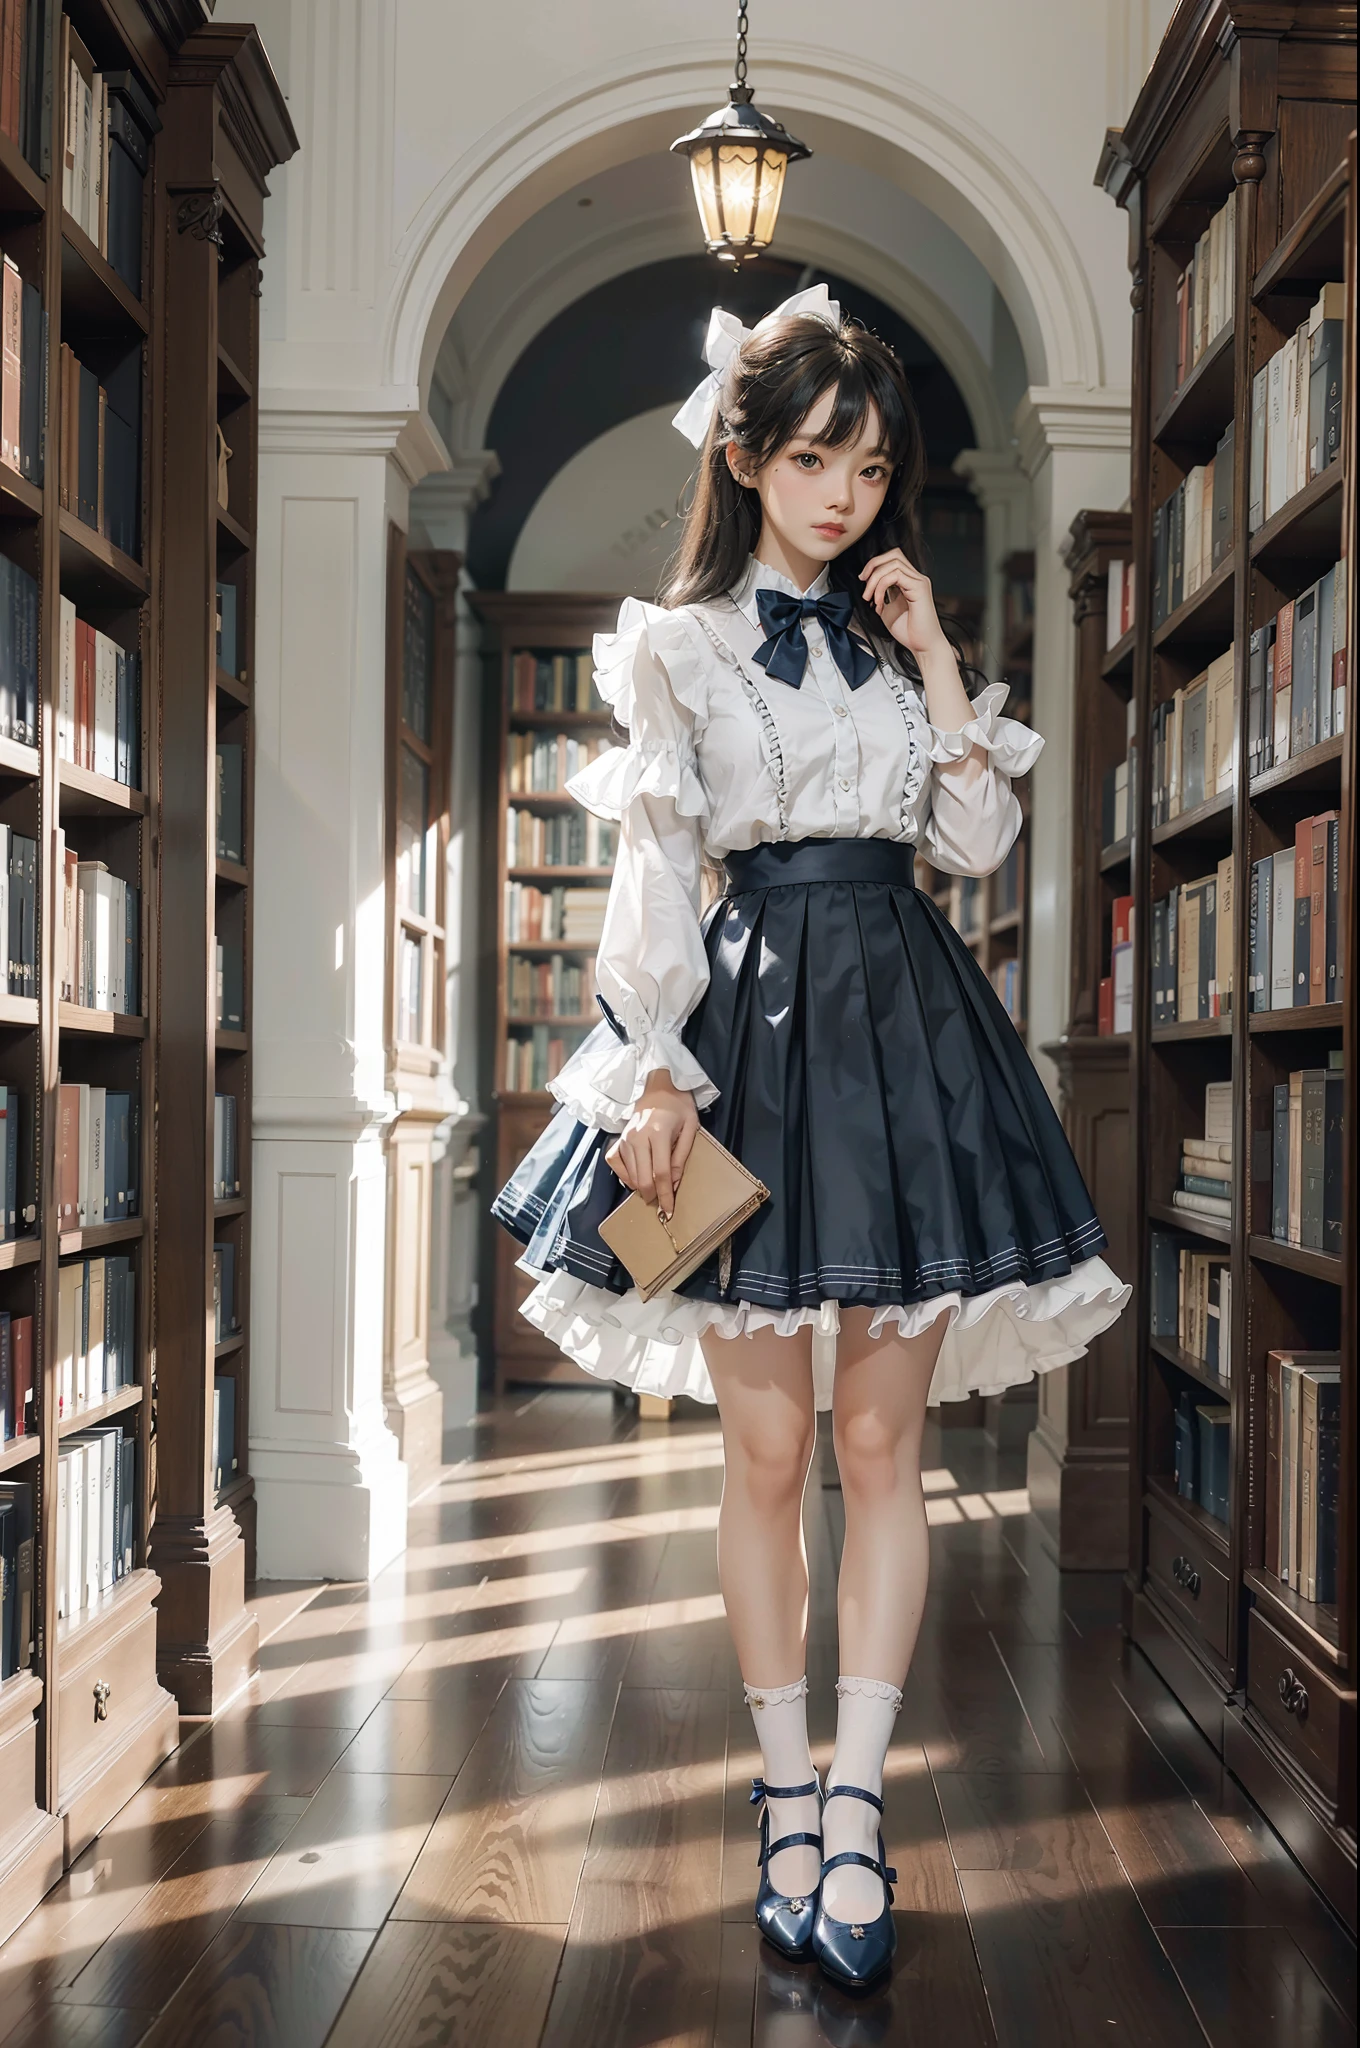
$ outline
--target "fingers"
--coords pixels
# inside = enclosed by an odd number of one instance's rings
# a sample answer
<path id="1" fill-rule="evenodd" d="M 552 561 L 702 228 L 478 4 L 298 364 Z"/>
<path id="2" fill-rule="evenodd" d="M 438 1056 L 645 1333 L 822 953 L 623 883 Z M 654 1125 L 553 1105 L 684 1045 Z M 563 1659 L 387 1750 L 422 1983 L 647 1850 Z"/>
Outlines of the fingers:
<path id="1" fill-rule="evenodd" d="M 672 1169 L 675 1185 L 678 1189 L 688 1158 L 693 1148 L 698 1129 L 698 1122 L 696 1117 L 688 1121 L 678 1134 L 672 1158 Z"/>

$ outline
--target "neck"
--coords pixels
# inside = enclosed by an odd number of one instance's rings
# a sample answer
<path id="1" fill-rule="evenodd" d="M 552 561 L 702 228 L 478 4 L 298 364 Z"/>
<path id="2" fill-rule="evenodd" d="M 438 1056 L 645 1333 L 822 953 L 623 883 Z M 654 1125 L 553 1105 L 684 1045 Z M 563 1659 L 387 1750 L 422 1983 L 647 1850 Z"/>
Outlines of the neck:
<path id="1" fill-rule="evenodd" d="M 796 584 L 800 592 L 807 590 L 826 565 L 822 560 L 808 555 L 787 543 L 767 518 L 764 522 L 756 544 L 755 553 L 757 561 L 767 568 L 787 577 Z"/>

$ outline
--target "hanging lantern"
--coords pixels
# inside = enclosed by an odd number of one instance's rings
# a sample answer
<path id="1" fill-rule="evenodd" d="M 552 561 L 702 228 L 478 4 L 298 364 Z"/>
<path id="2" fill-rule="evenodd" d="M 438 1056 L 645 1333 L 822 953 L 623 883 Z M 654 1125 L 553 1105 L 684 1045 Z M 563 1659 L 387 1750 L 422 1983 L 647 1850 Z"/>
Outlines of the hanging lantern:
<path id="1" fill-rule="evenodd" d="M 749 11 L 739 3 L 736 74 L 730 86 L 728 104 L 716 110 L 699 127 L 671 144 L 672 151 L 688 157 L 706 247 L 721 260 L 735 266 L 758 255 L 773 239 L 788 164 L 813 154 L 778 122 L 757 111 L 747 79 L 746 43 Z"/>

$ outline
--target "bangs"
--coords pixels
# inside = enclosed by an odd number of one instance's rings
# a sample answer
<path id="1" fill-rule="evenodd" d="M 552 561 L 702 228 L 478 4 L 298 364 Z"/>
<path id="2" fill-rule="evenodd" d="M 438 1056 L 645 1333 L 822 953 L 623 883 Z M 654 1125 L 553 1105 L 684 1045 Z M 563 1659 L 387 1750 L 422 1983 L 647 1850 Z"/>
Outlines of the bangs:
<path id="1" fill-rule="evenodd" d="M 881 448 L 895 467 L 905 450 L 911 430 L 899 390 L 891 379 L 875 373 L 875 366 L 856 358 L 833 365 L 831 374 L 820 383 L 789 439 L 805 431 L 806 423 L 830 389 L 835 395 L 829 420 L 816 437 L 821 444 L 835 449 L 855 442 L 863 432 L 872 413 L 880 420 Z"/>

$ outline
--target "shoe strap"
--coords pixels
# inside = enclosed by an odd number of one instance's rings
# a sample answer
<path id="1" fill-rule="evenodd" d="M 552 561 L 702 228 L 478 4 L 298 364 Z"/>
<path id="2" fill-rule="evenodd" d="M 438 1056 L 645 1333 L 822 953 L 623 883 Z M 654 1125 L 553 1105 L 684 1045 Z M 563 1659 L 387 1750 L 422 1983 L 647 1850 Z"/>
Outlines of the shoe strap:
<path id="1" fill-rule="evenodd" d="M 821 1791 L 820 1780 L 815 1775 L 813 1780 L 805 1784 L 790 1788 L 769 1786 L 759 1777 L 753 1779 L 749 1803 L 756 1806 L 763 1799 L 781 1799 L 810 1796 Z"/>
<path id="2" fill-rule="evenodd" d="M 896 1869 L 887 1865 L 882 1858 L 882 1846 L 880 1843 L 880 1858 L 876 1859 L 860 1852 L 842 1852 L 824 1861 L 822 1867 L 823 1881 L 829 1872 L 839 1867 L 858 1864 L 871 1870 L 883 1881 L 888 1904 L 892 1904 L 894 1900 L 893 1886 L 897 1878 Z"/>
<path id="3" fill-rule="evenodd" d="M 839 1796 L 852 1796 L 870 1804 L 881 1814 L 885 1811 L 882 1798 L 863 1788 L 841 1783 L 828 1787 L 825 1796 L 826 1801 Z"/>
<path id="4" fill-rule="evenodd" d="M 821 1836 L 805 1832 L 799 1832 L 781 1838 L 771 1843 L 763 1851 L 760 1859 L 762 1863 L 788 1848 L 799 1845 L 806 1845 L 820 1849 L 823 1845 Z"/>

